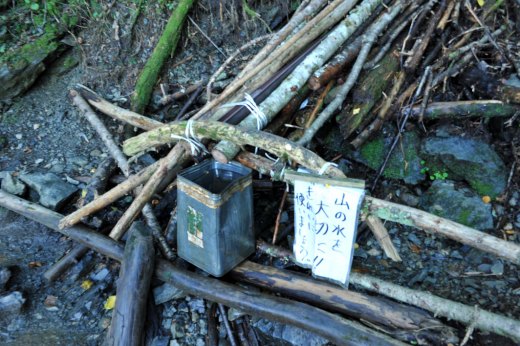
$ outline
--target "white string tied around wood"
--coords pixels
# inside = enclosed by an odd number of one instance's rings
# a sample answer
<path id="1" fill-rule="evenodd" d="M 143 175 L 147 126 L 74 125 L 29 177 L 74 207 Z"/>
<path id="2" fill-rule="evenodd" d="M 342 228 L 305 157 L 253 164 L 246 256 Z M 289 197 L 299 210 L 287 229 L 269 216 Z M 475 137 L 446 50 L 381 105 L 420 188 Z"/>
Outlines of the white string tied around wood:
<path id="1" fill-rule="evenodd" d="M 171 134 L 171 138 L 179 140 L 183 140 L 189 143 L 192 155 L 196 155 L 200 152 L 209 153 L 204 145 L 196 136 L 193 127 L 193 119 L 189 119 L 186 124 L 185 134 L 186 135 L 182 136 Z"/>

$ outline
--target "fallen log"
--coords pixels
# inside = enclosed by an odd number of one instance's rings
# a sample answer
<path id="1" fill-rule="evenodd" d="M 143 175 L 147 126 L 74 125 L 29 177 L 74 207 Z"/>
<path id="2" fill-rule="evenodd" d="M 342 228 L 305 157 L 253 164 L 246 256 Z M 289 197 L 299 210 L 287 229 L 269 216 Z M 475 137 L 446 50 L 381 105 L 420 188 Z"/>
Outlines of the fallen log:
<path id="1" fill-rule="evenodd" d="M 424 111 L 424 119 L 438 119 L 442 118 L 461 119 L 472 117 L 482 117 L 486 118 L 497 117 L 510 117 L 520 111 L 520 106 L 506 103 L 496 100 L 473 100 L 469 101 L 437 102 L 428 104 Z M 421 106 L 415 106 L 410 108 L 405 108 L 400 112 L 404 115 L 410 112 L 411 116 L 416 117 L 420 116 Z"/>
<path id="2" fill-rule="evenodd" d="M 155 84 L 160 71 L 166 61 L 174 52 L 182 31 L 181 29 L 188 12 L 191 8 L 194 0 L 181 0 L 171 15 L 161 36 L 152 54 L 147 61 L 136 82 L 134 93 L 131 100 L 132 110 L 138 113 L 142 113 L 148 104 Z"/>
<path id="3" fill-rule="evenodd" d="M 351 321 L 306 304 L 251 291 L 225 282 L 188 271 L 166 261 L 158 259 L 156 262 L 155 275 L 158 279 L 167 282 L 188 293 L 238 309 L 247 314 L 254 315 L 303 328 L 322 336 L 339 345 L 404 345 L 403 343 L 366 327 L 357 322 Z M 58 224 L 63 215 L 0 190 L 0 206 L 4 207 L 21 215 L 40 223 L 69 237 L 89 247 L 102 254 L 118 261 L 123 261 L 124 250 L 122 245 L 116 241 L 89 229 L 83 226 L 75 226 L 64 229 L 59 229 Z"/>
<path id="4" fill-rule="evenodd" d="M 394 50 L 390 50 L 378 64 L 378 66 L 369 71 L 365 71 L 360 77 L 357 87 L 352 91 L 352 103 L 339 112 L 336 117 L 343 138 L 347 138 L 359 128 L 362 128 L 362 124 L 366 123 L 370 120 L 373 108 L 383 96 L 383 94 L 392 80 L 399 67 L 399 57 Z"/>
<path id="5" fill-rule="evenodd" d="M 391 298 L 411 305 L 420 307 L 435 314 L 435 316 L 445 317 L 468 325 L 472 325 L 481 330 L 496 333 L 510 338 L 516 341 L 520 341 L 520 321 L 513 319 L 481 309 L 475 310 L 475 307 L 469 306 L 453 301 L 436 296 L 428 292 L 424 292 L 411 289 L 390 283 L 376 278 L 366 274 L 359 273 L 354 270 L 350 273 L 349 283 L 367 290 L 381 294 Z M 281 255 L 284 260 L 294 261 L 293 256 L 287 256 L 288 250 L 264 242 L 256 249 L 263 250 L 265 254 L 275 257 Z"/>
<path id="6" fill-rule="evenodd" d="M 122 345 L 135 346 L 142 345 L 144 340 L 144 329 L 146 318 L 146 307 L 151 280 L 154 268 L 154 260 L 155 256 L 152 236 L 150 230 L 141 223 L 134 223 L 129 231 L 129 237 L 126 243 L 120 271 L 120 275 L 117 284 L 117 291 L 115 307 L 113 311 L 112 320 L 106 341 L 106 345 Z"/>
<path id="7" fill-rule="evenodd" d="M 413 340 L 415 333 L 419 339 L 426 338 L 433 344 L 446 344 L 456 339 L 453 329 L 445 325 L 421 309 L 398 304 L 392 301 L 344 289 L 340 287 L 310 278 L 301 274 L 258 264 L 250 261 L 245 261 L 230 272 L 230 276 L 236 280 L 252 284 L 276 293 L 323 308 L 327 310 L 337 312 L 365 320 L 390 329 L 390 334 L 403 340 Z"/>

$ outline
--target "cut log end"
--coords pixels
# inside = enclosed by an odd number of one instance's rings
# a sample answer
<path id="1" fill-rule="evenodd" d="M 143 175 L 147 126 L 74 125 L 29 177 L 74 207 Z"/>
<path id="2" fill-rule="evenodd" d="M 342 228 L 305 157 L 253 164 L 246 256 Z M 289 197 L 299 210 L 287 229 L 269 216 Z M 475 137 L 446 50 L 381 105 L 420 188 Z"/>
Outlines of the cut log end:
<path id="1" fill-rule="evenodd" d="M 214 148 L 211 152 L 212 155 L 215 160 L 221 163 L 227 164 L 229 161 L 225 154 L 219 150 L 215 149 Z"/>

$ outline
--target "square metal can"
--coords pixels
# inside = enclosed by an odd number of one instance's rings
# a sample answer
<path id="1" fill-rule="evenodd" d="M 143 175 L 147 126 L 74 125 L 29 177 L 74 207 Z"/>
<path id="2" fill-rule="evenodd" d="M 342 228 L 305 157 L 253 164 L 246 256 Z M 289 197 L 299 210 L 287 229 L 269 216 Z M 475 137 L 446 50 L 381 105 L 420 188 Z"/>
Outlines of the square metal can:
<path id="1" fill-rule="evenodd" d="M 252 171 L 236 162 L 224 164 L 211 159 L 181 171 L 177 178 L 177 241 L 178 255 L 185 260 L 212 275 L 218 277 L 223 276 L 255 251 L 255 236 L 253 226 Z"/>

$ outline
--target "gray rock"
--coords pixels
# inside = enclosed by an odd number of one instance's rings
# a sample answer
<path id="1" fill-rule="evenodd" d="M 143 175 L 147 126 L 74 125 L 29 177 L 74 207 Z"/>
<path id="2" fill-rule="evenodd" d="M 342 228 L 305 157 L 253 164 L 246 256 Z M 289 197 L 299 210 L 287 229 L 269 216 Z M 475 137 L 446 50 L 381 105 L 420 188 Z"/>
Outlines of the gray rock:
<path id="1" fill-rule="evenodd" d="M 478 271 L 485 273 L 490 273 L 491 269 L 491 265 L 490 264 L 482 263 L 484 264 L 480 264 L 477 268 Z"/>
<path id="2" fill-rule="evenodd" d="M 0 296 L 0 319 L 4 318 L 8 318 L 12 319 L 15 315 L 19 313 L 25 301 L 25 298 L 23 298 L 22 293 L 17 291 L 15 291 Z"/>
<path id="3" fill-rule="evenodd" d="M 12 174 L 8 173 L 3 177 L 1 184 L 1 189 L 9 193 L 16 195 L 21 196 L 25 193 L 26 189 L 26 186 L 17 178 L 12 176 Z"/>
<path id="4" fill-rule="evenodd" d="M 37 192 L 39 196 L 39 203 L 44 206 L 55 210 L 59 209 L 78 189 L 74 186 L 63 181 L 56 175 L 52 173 L 34 173 L 30 174 L 21 174 L 19 178 Z"/>
<path id="5" fill-rule="evenodd" d="M 493 274 L 498 275 L 502 275 L 504 272 L 504 265 L 501 261 L 497 260 L 491 267 L 490 269 Z"/>
<path id="6" fill-rule="evenodd" d="M 171 300 L 180 298 L 185 296 L 185 293 L 174 286 L 170 284 L 166 283 L 153 289 L 154 298 L 155 300 L 155 304 L 158 305 L 167 302 Z"/>
<path id="7" fill-rule="evenodd" d="M 463 260 L 461 259 L 465 258 L 461 255 L 459 251 L 455 250 L 451 252 L 450 257 L 457 259 Z"/>
<path id="8" fill-rule="evenodd" d="M 409 233 L 407 237 L 407 239 L 417 246 L 421 246 L 422 244 L 421 240 L 417 237 L 415 233 Z"/>
<path id="9" fill-rule="evenodd" d="M 7 283 L 11 276 L 11 273 L 9 269 L 4 267 L 0 267 L 0 292 L 5 289 L 5 284 Z"/>
<path id="10" fill-rule="evenodd" d="M 408 193 L 402 193 L 400 197 L 401 201 L 405 204 L 412 207 L 416 207 L 419 203 L 419 198 L 416 196 L 412 194 Z"/>
<path id="11" fill-rule="evenodd" d="M 436 171 L 444 172 L 445 170 L 449 173 L 449 177 L 466 180 L 481 196 L 488 195 L 493 198 L 497 196 L 503 192 L 506 186 L 507 180 L 507 173 L 503 161 L 487 143 L 477 140 L 468 138 L 458 137 L 437 138 L 433 137 L 424 140 L 421 147 L 421 153 L 430 169 L 430 174 Z"/>
<path id="12" fill-rule="evenodd" d="M 435 181 L 427 191 L 421 198 L 421 206 L 427 211 L 434 214 L 468 226 L 480 230 L 487 230 L 493 228 L 493 220 L 491 206 L 490 204 L 485 204 L 480 197 L 470 190 L 465 188 L 455 189 L 453 182 L 449 181 Z"/>
<path id="13" fill-rule="evenodd" d="M 319 346 L 328 344 L 328 340 L 308 331 L 295 327 L 263 319 L 258 320 L 253 322 L 253 327 L 267 340 L 266 344 L 286 345 L 305 346 Z"/>

